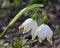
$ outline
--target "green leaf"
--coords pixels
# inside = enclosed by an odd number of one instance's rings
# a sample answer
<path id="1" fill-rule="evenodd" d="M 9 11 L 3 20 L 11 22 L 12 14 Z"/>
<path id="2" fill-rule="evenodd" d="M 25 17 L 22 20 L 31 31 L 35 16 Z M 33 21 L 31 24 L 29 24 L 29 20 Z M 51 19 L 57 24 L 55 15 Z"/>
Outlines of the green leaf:
<path id="1" fill-rule="evenodd" d="M 26 40 L 25 40 L 21 38 L 17 40 L 16 43 L 16 48 L 21 48 L 26 44 Z"/>
<path id="2" fill-rule="evenodd" d="M 2 45 L 0 45 L 0 48 L 6 48 Z"/>
<path id="3" fill-rule="evenodd" d="M 7 46 L 5 47 L 7 48 L 11 48 L 13 44 L 11 43 Z"/>

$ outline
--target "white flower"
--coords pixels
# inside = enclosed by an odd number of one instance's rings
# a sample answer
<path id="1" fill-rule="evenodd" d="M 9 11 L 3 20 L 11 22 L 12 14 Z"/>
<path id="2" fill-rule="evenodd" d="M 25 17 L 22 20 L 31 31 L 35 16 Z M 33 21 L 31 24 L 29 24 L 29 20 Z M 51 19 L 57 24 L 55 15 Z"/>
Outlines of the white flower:
<path id="1" fill-rule="evenodd" d="M 48 25 L 43 24 L 39 26 L 37 30 L 37 35 L 39 39 L 39 42 L 42 42 L 46 37 L 47 39 L 51 44 L 52 42 L 52 40 L 53 32 Z"/>
<path id="2" fill-rule="evenodd" d="M 34 39 L 36 35 L 35 30 L 36 32 L 37 25 L 36 21 L 31 18 L 27 19 L 19 26 L 19 29 L 24 27 L 23 33 L 26 33 L 31 30 L 32 39 Z"/>

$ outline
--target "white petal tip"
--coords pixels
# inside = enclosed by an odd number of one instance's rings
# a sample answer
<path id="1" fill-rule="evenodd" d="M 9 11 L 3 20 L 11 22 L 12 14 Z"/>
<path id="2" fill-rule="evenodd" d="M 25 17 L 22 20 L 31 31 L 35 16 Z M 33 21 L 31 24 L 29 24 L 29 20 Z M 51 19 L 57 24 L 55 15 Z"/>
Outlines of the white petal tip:
<path id="1" fill-rule="evenodd" d="M 26 30 L 24 28 L 23 33 L 26 33 Z"/>
<path id="2" fill-rule="evenodd" d="M 21 27 L 17 28 L 20 29 L 21 29 Z"/>
<path id="3" fill-rule="evenodd" d="M 42 42 L 40 41 L 39 41 L 40 43 Z"/>
<path id="4" fill-rule="evenodd" d="M 32 40 L 36 39 L 35 38 L 35 35 L 32 35 Z"/>
<path id="5" fill-rule="evenodd" d="M 25 32 L 22 33 L 25 34 Z"/>
<path id="6" fill-rule="evenodd" d="M 43 43 L 41 42 L 43 41 L 39 40 L 40 43 Z"/>
<path id="7" fill-rule="evenodd" d="M 52 44 L 53 43 L 52 38 L 49 38 L 48 41 Z"/>
<path id="8" fill-rule="evenodd" d="M 19 27 L 20 30 L 22 27 L 22 23 Z"/>
<path id="9" fill-rule="evenodd" d="M 51 41 L 48 42 L 51 44 L 53 44 L 53 42 Z"/>
<path id="10" fill-rule="evenodd" d="M 39 39 L 40 44 L 43 40 L 43 38 L 39 38 Z"/>
<path id="11" fill-rule="evenodd" d="M 50 42 L 51 45 L 53 42 Z"/>
<path id="12" fill-rule="evenodd" d="M 31 39 L 34 40 L 34 38 Z"/>

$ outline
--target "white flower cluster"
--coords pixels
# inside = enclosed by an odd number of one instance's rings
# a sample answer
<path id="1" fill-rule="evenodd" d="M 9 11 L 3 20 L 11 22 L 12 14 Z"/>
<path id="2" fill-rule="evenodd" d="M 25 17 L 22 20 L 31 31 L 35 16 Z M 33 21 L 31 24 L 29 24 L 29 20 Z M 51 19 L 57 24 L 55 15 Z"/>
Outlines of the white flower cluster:
<path id="1" fill-rule="evenodd" d="M 36 21 L 31 18 L 27 19 L 22 23 L 23 24 L 19 26 L 19 29 L 24 27 L 23 33 L 26 33 L 31 30 L 32 40 L 35 39 L 36 36 L 38 36 L 40 44 L 46 37 L 47 39 L 51 44 L 52 42 L 52 40 L 53 32 L 48 25 L 44 24 L 43 24 L 39 26 L 38 26 Z"/>

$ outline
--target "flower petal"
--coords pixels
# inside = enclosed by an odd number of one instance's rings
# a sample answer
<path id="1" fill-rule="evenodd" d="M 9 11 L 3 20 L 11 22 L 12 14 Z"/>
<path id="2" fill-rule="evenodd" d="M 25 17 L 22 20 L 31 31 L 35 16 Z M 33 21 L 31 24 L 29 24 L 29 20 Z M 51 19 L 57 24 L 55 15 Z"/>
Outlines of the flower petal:
<path id="1" fill-rule="evenodd" d="M 39 42 L 41 43 L 44 39 L 43 38 L 39 38 Z"/>
<path id="2" fill-rule="evenodd" d="M 24 28 L 23 33 L 23 34 L 27 32 L 26 31 Z"/>
<path id="3" fill-rule="evenodd" d="M 47 36 L 47 40 L 51 43 L 52 43 L 52 39 L 51 39 L 53 35 L 53 32 L 48 25 L 42 24 L 42 25 L 38 27 L 37 32 L 37 37 L 38 35 L 39 39 L 41 38 L 45 39 Z"/>
<path id="4" fill-rule="evenodd" d="M 26 19 L 23 23 L 23 25 L 29 24 L 32 20 L 32 18 L 28 18 L 30 19 Z"/>
<path id="5" fill-rule="evenodd" d="M 36 21 L 33 21 L 32 26 L 31 34 L 32 36 L 32 40 L 34 40 L 36 36 L 37 31 L 36 33 L 37 28 L 37 24 Z"/>
<path id="6" fill-rule="evenodd" d="M 32 40 L 36 39 L 35 38 L 35 35 L 32 35 Z"/>
<path id="7" fill-rule="evenodd" d="M 39 26 L 36 32 L 37 32 L 38 39 L 39 38 L 43 38 L 44 40 L 47 36 L 47 33 L 45 28 L 43 27 L 45 26 Z"/>
<path id="8" fill-rule="evenodd" d="M 23 28 L 23 27 L 22 23 L 19 27 L 19 29 Z"/>
<path id="9" fill-rule="evenodd" d="M 30 32 L 32 25 L 31 27 L 31 23 L 29 24 L 25 26 L 24 25 L 24 30 L 26 30 L 26 32 L 22 31 L 24 32 L 22 33 L 27 33 L 29 30 Z"/>
<path id="10" fill-rule="evenodd" d="M 52 38 L 47 38 L 47 39 L 52 45 Z"/>
<path id="11" fill-rule="evenodd" d="M 19 27 L 19 29 L 20 29 L 29 24 L 32 20 L 32 18 L 28 18 L 30 19 L 26 19 Z"/>

